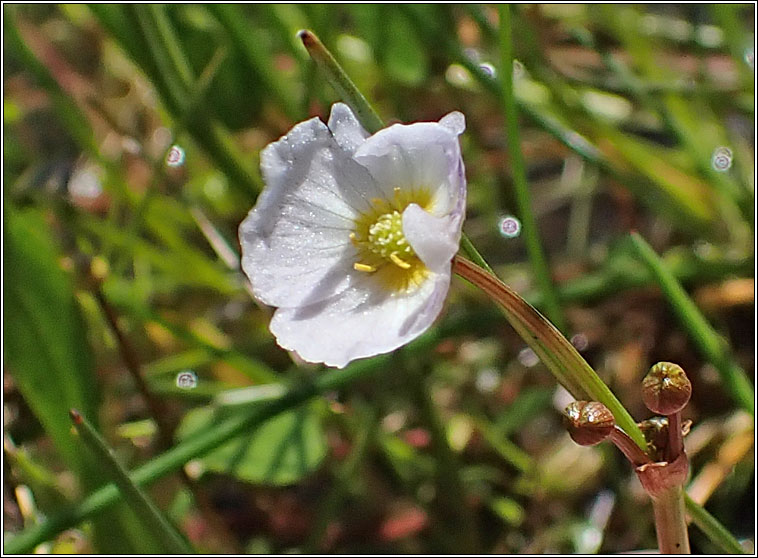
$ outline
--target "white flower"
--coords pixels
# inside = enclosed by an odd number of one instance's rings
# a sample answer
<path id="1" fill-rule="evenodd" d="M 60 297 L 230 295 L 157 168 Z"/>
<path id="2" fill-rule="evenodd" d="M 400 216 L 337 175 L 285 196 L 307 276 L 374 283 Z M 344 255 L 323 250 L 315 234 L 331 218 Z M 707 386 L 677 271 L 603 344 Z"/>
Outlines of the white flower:
<path id="1" fill-rule="evenodd" d="M 260 158 L 266 187 L 240 228 L 243 268 L 250 280 L 255 297 L 267 305 L 278 307 L 269 326 L 280 346 L 298 353 L 303 360 L 341 367 L 355 359 L 392 351 L 426 331 L 440 312 L 449 287 L 452 259 L 458 248 L 465 210 L 466 182 L 458 139 L 465 127 L 463 114 L 452 112 L 436 123 L 395 124 L 369 137 L 346 104 L 334 104 L 327 126 L 316 117 L 296 125 L 286 136 L 264 148 Z"/>

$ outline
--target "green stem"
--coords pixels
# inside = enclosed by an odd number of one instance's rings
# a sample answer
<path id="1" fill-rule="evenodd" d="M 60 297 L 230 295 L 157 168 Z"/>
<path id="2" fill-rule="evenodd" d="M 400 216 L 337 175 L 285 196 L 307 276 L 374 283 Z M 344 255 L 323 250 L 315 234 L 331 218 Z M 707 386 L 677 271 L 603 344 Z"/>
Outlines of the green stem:
<path id="1" fill-rule="evenodd" d="M 660 496 L 652 499 L 659 550 L 661 554 L 690 554 L 690 548 L 684 509 L 684 489 L 679 485 L 667 490 Z"/>
<path id="2" fill-rule="evenodd" d="M 308 30 L 302 30 L 298 34 L 309 54 L 318 66 L 337 93 L 354 111 L 358 119 L 369 132 L 373 134 L 384 127 L 384 123 L 370 104 L 358 89 L 330 52 L 313 32 Z"/>
<path id="3" fill-rule="evenodd" d="M 154 28 L 167 54 L 178 74 L 180 81 L 185 84 L 190 84 L 194 82 L 194 74 L 188 61 L 183 53 L 183 47 L 179 41 L 171 23 L 166 14 L 164 5 L 160 4 L 148 4 L 146 7 L 150 13 L 154 24 Z"/>
<path id="4" fill-rule="evenodd" d="M 530 454 L 526 452 L 510 440 L 490 424 L 484 417 L 474 419 L 478 430 L 493 450 L 506 462 L 523 474 L 533 473 L 537 471 L 537 464 Z"/>
<path id="5" fill-rule="evenodd" d="M 240 6 L 223 3 L 213 3 L 206 7 L 224 28 L 239 53 L 241 53 L 249 71 L 255 74 L 274 99 L 284 110 L 290 118 L 296 119 L 300 112 L 297 100 L 291 92 L 292 90 L 282 78 L 282 73 L 275 68 L 269 49 L 261 47 L 268 38 L 261 30 L 251 26 Z"/>
<path id="6" fill-rule="evenodd" d="M 708 512 L 685 493 L 684 498 L 686 509 L 692 520 L 714 544 L 718 545 L 724 552 L 731 554 L 748 554 L 745 550 L 729 531 Z"/>
<path id="7" fill-rule="evenodd" d="M 164 91 L 168 106 L 172 107 L 175 111 L 186 105 L 188 93 L 188 83 L 183 82 L 168 53 L 168 48 L 162 41 L 163 37 L 159 33 L 158 27 L 153 18 L 153 13 L 147 10 L 147 6 L 132 6 L 130 9 L 136 21 L 143 36 L 153 62 L 165 85 Z"/>
<path id="8" fill-rule="evenodd" d="M 550 322 L 514 291 L 495 277 L 476 265 L 456 255 L 454 262 L 454 271 L 462 277 L 481 289 L 494 301 L 499 305 L 510 324 L 532 349 L 561 384 L 577 399 L 589 399 L 603 403 L 612 412 L 619 427 L 625 431 L 643 451 L 647 450 L 643 434 L 630 414 L 572 345 Z"/>
<path id="9" fill-rule="evenodd" d="M 464 251 L 472 261 L 493 275 L 496 275 L 494 271 L 486 261 L 467 236 L 462 232 L 461 242 L 461 246 Z"/>
<path id="10" fill-rule="evenodd" d="M 130 478 L 128 472 L 116 459 L 112 451 L 90 423 L 77 410 L 71 410 L 70 414 L 74 425 L 82 440 L 95 455 L 102 467 L 104 467 L 126 501 L 144 527 L 152 533 L 156 541 L 160 541 L 164 546 L 165 550 L 173 554 L 194 554 L 193 550 L 188 543 L 157 507 L 148 497 Z"/>
<path id="11" fill-rule="evenodd" d="M 754 413 L 754 391 L 752 385 L 745 372 L 736 361 L 723 338 L 719 336 L 707 321 L 696 305 L 653 249 L 638 233 L 634 232 L 631 236 L 631 243 L 638 257 L 647 267 L 652 276 L 656 280 L 683 327 L 706 358 L 717 369 L 728 392 L 743 408 L 752 414 Z"/>
<path id="12" fill-rule="evenodd" d="M 565 331 L 566 325 L 565 318 L 552 281 L 548 264 L 540 242 L 536 220 L 532 208 L 531 199 L 521 147 L 518 123 L 518 114 L 513 87 L 513 55 L 510 4 L 499 4 L 500 24 L 501 72 L 500 82 L 502 90 L 501 98 L 505 119 L 505 129 L 515 191 L 522 227 L 522 233 L 537 283 L 543 293 L 544 307 L 549 318 L 560 330 Z"/>

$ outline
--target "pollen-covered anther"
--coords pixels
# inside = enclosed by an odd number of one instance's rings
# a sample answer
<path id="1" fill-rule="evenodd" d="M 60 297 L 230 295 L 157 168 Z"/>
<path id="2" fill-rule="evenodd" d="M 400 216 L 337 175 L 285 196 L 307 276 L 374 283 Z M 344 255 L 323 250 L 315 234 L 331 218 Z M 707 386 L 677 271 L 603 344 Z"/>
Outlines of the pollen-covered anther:
<path id="1" fill-rule="evenodd" d="M 356 262 L 356 263 L 353 264 L 353 268 L 357 271 L 369 273 L 375 272 L 377 267 L 366 264 Z"/>
<path id="2" fill-rule="evenodd" d="M 367 249 L 385 259 L 395 261 L 391 258 L 393 254 L 399 258 L 401 256 L 414 256 L 413 250 L 407 242 L 403 233 L 402 224 L 402 215 L 396 210 L 383 214 L 368 228 Z"/>
<path id="3" fill-rule="evenodd" d="M 391 253 L 390 255 L 390 259 L 394 264 L 403 269 L 410 269 L 411 265 L 407 262 L 403 260 L 395 253 Z"/>
<path id="4" fill-rule="evenodd" d="M 392 290 L 403 291 L 418 286 L 425 276 L 426 270 L 404 235 L 402 212 L 409 202 L 399 206 L 393 202 L 378 200 L 372 200 L 373 209 L 356 221 L 356 229 L 348 235 L 352 243 L 358 250 L 357 262 L 352 265 L 357 272 L 376 273 L 381 283 Z"/>

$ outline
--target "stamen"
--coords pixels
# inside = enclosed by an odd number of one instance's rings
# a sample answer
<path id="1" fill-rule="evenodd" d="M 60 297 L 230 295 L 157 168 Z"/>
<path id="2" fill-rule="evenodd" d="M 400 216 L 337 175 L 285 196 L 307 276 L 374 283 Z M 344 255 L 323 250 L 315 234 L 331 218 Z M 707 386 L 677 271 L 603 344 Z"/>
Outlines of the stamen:
<path id="1" fill-rule="evenodd" d="M 406 262 L 399 257 L 398 257 L 396 253 L 391 253 L 389 256 L 390 259 L 394 264 L 403 269 L 410 269 L 411 265 L 407 262 Z"/>
<path id="2" fill-rule="evenodd" d="M 370 209 L 356 219 L 354 232 L 349 233 L 349 238 L 357 253 L 353 267 L 356 271 L 367 273 L 376 273 L 375 278 L 387 288 L 399 292 L 418 287 L 424 280 L 427 275 L 426 267 L 416 255 L 403 233 L 403 212 L 410 203 L 417 203 L 424 208 L 429 207 L 430 195 L 426 188 L 416 189 L 405 189 L 395 186 L 387 199 L 377 198 L 370 199 Z"/>
<path id="3" fill-rule="evenodd" d="M 376 267 L 366 264 L 358 263 L 354 263 L 353 266 L 356 271 L 364 272 L 368 273 L 372 273 L 376 271 Z"/>

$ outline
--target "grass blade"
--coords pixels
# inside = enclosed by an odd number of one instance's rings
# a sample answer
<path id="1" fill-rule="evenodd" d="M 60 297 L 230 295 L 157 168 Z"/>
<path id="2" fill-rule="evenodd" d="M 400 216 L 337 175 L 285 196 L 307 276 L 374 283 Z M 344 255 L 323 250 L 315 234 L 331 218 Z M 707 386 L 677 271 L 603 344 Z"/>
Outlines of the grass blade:
<path id="1" fill-rule="evenodd" d="M 500 21 L 501 73 L 501 102 L 505 118 L 505 129 L 514 189 L 523 231 L 523 236 L 536 281 L 542 291 L 545 311 L 550 319 L 559 329 L 565 331 L 566 321 L 557 296 L 548 265 L 539 237 L 537 225 L 532 208 L 531 199 L 521 147 L 518 123 L 518 116 L 513 87 L 513 50 L 512 46 L 510 6 L 506 4 L 499 5 Z"/>
<path id="2" fill-rule="evenodd" d="M 577 399 L 589 398 L 602 403 L 612 412 L 618 424 L 643 450 L 647 449 L 645 439 L 635 421 L 606 385 L 573 346 L 554 326 L 513 290 L 483 269 L 457 255 L 454 261 L 454 271 L 462 277 L 481 289 L 498 303 L 510 324 L 539 357 L 559 382 Z"/>
<path id="3" fill-rule="evenodd" d="M 730 532 L 700 505 L 699 505 L 686 494 L 684 495 L 686 510 L 692 520 L 706 535 L 712 542 L 720 547 L 725 552 L 729 554 L 748 554 Z"/>
<path id="4" fill-rule="evenodd" d="M 236 414 L 215 424 L 210 428 L 179 444 L 134 470 L 129 476 L 132 483 L 138 486 L 146 485 L 176 470 L 192 459 L 205 454 L 241 434 L 249 432 L 265 421 L 303 403 L 317 395 L 341 389 L 360 379 L 364 379 L 391 364 L 393 355 L 387 354 L 368 360 L 358 361 L 343 369 L 335 370 L 320 375 L 312 382 L 290 389 L 277 398 L 255 406 L 249 412 Z M 119 491 L 113 483 L 94 491 L 72 510 L 52 517 L 43 523 L 29 528 L 14 537 L 5 539 L 4 551 L 9 554 L 22 554 L 30 552 L 34 547 L 59 533 L 104 510 L 119 499 Z M 442 333 L 436 329 L 429 332 L 404 349 L 418 354 L 427 352 L 439 342 Z"/>
<path id="5" fill-rule="evenodd" d="M 384 127 L 384 123 L 370 104 L 338 63 L 334 57 L 313 32 L 308 30 L 302 30 L 298 34 L 309 54 L 316 63 L 341 98 L 352 108 L 361 124 L 372 134 Z"/>
<path id="6" fill-rule="evenodd" d="M 281 79 L 280 74 L 273 65 L 270 54 L 260 46 L 266 43 L 258 30 L 251 27 L 246 20 L 246 16 L 239 6 L 230 4 L 209 4 L 208 9 L 224 28 L 235 47 L 243 56 L 246 63 L 251 69 L 261 76 L 265 86 L 291 119 L 295 119 L 299 114 L 299 109 L 297 101 L 287 84 Z"/>
<path id="7" fill-rule="evenodd" d="M 743 408 L 752 414 L 754 413 L 754 390 L 745 372 L 736 361 L 724 339 L 718 335 L 677 280 L 650 246 L 638 233 L 634 232 L 631 236 L 631 244 L 640 260 L 644 263 L 657 282 L 683 327 L 706 358 L 717 369 L 728 392 Z"/>
<path id="8" fill-rule="evenodd" d="M 112 451 L 90 423 L 77 411 L 71 409 L 70 415 L 74 425 L 82 440 L 98 459 L 118 488 L 126 501 L 147 530 L 151 531 L 158 541 L 165 545 L 166 551 L 175 554 L 190 554 L 194 553 L 189 545 L 152 501 L 147 496 L 129 477 L 127 470 L 117 461 Z"/>

